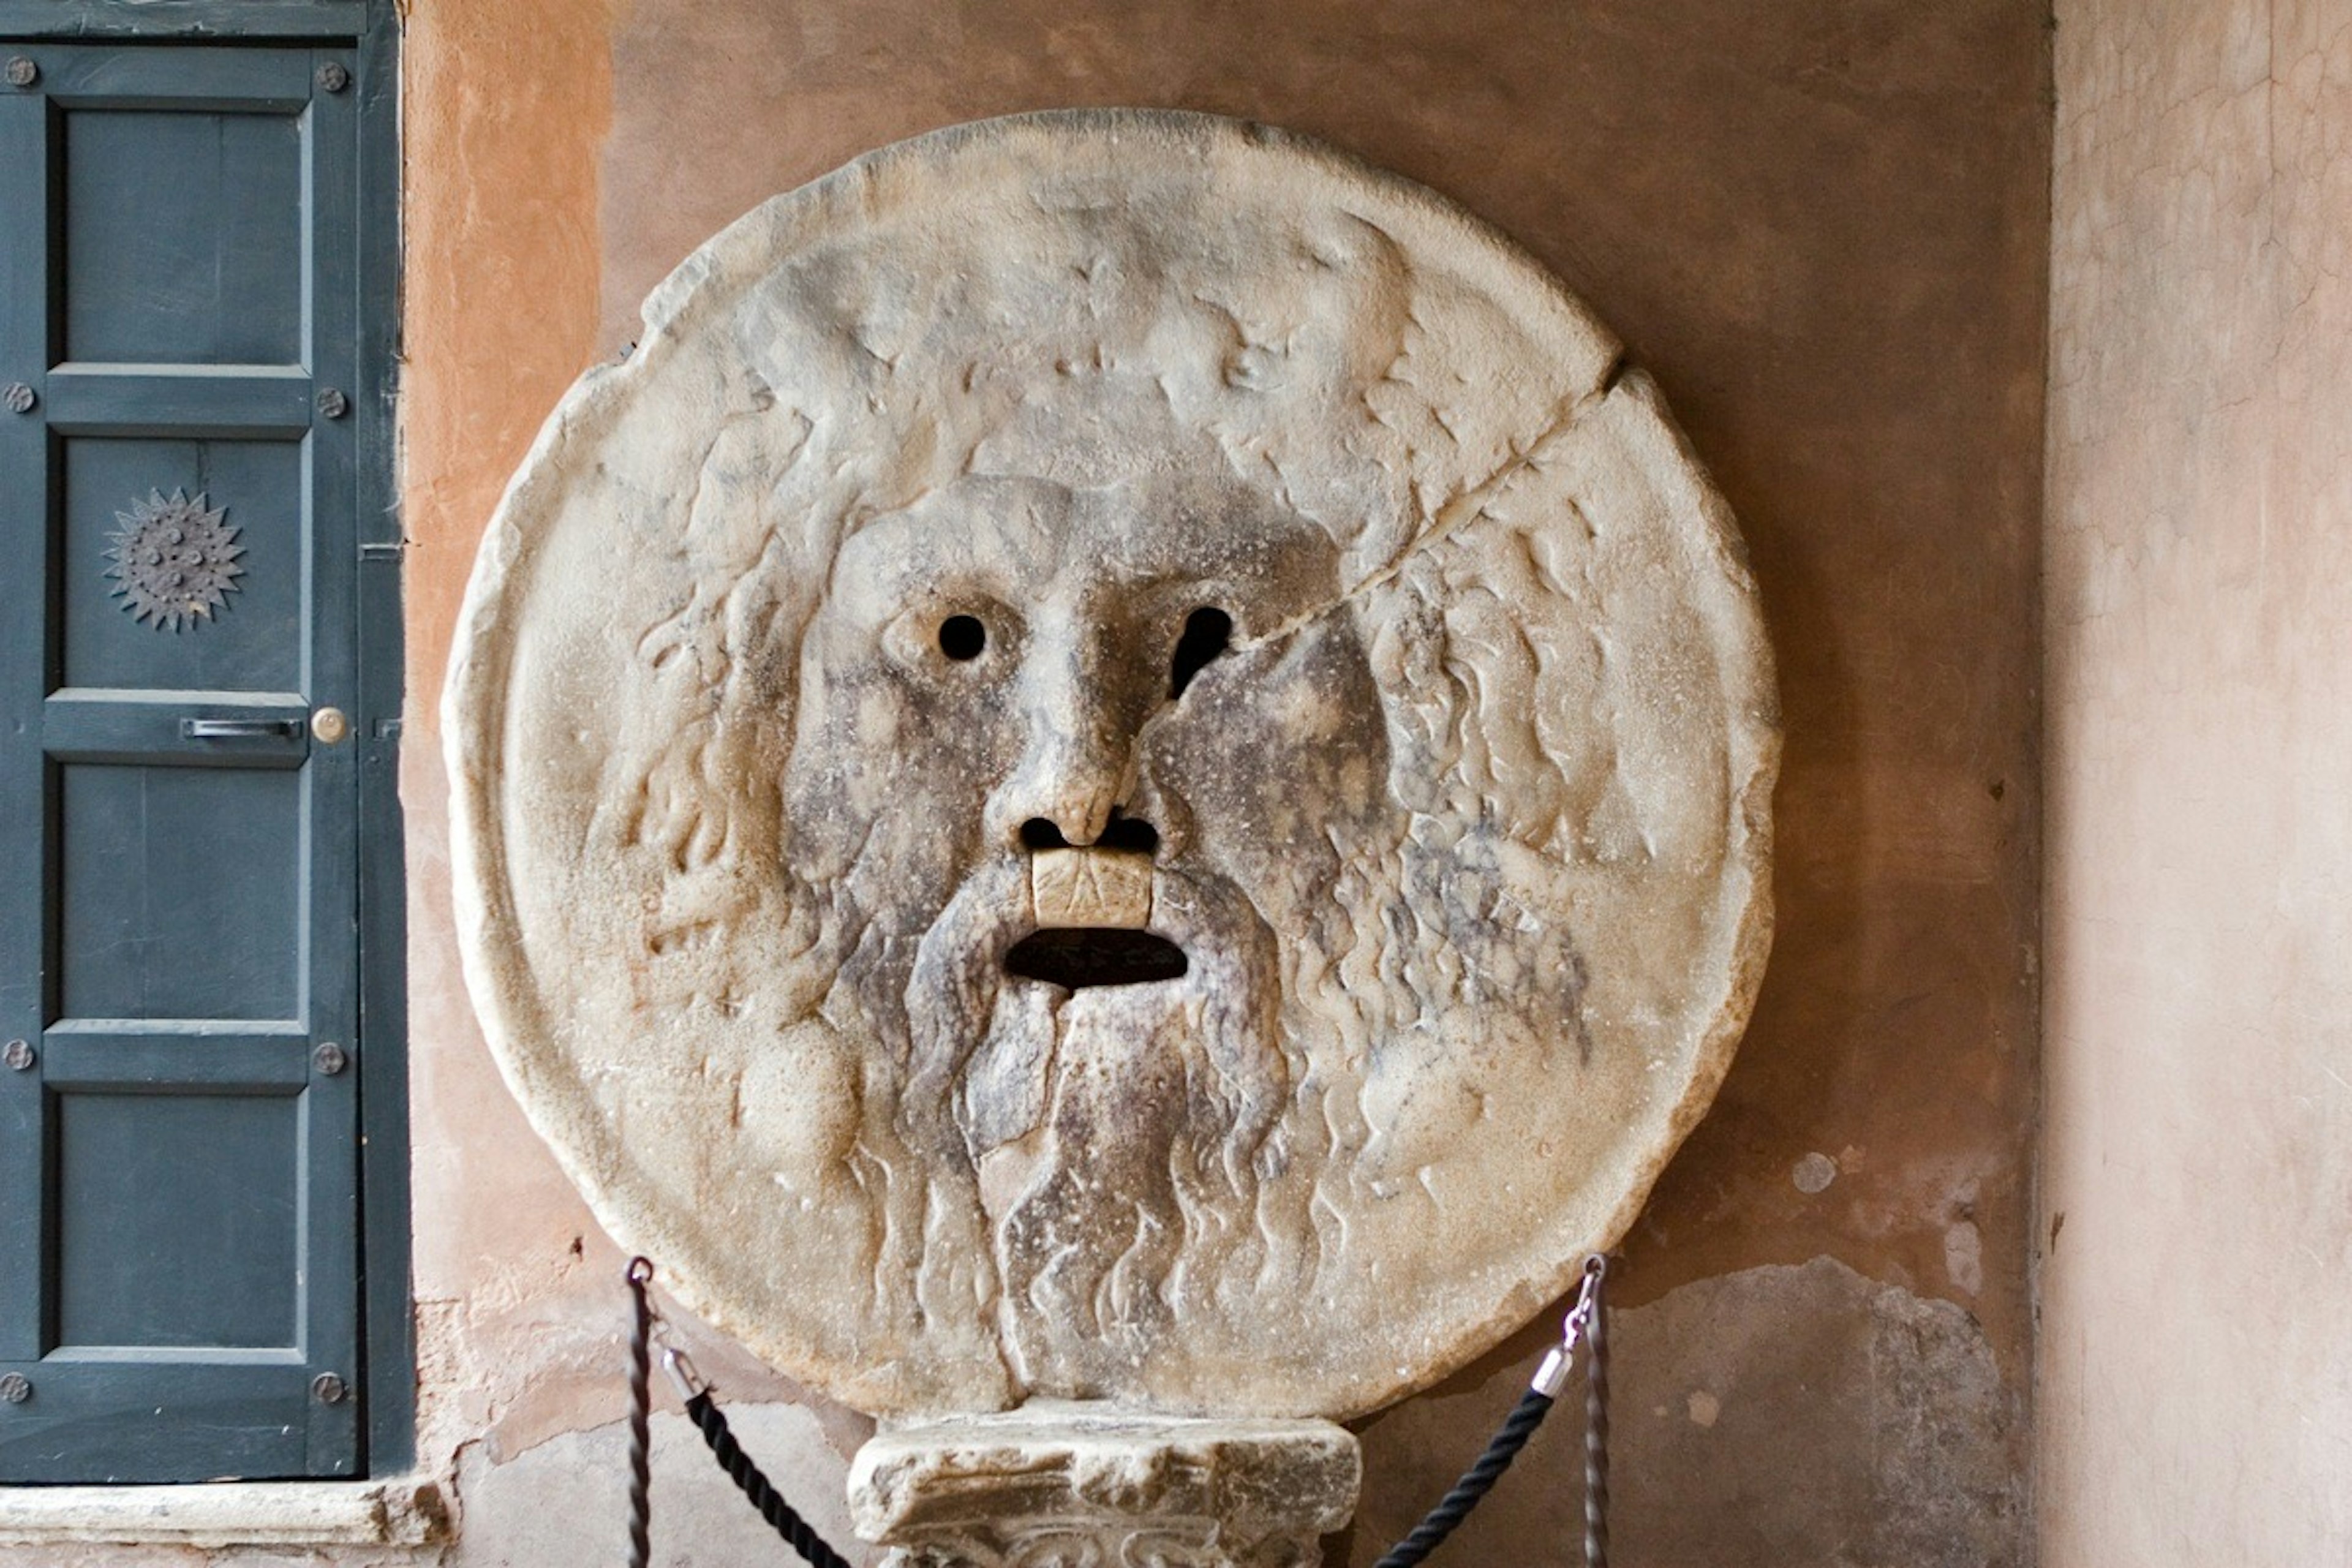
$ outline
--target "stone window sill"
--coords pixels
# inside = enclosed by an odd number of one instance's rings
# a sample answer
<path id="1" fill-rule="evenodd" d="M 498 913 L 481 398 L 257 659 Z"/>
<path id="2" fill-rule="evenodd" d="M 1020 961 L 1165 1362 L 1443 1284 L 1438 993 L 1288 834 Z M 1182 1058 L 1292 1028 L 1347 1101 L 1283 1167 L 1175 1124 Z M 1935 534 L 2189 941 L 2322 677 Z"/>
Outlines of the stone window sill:
<path id="1" fill-rule="evenodd" d="M 437 1485 L 412 1478 L 360 1482 L 272 1482 L 127 1487 L 87 1486 L 0 1488 L 0 1547 L 77 1542 L 216 1548 L 248 1545 L 433 1545 L 447 1538 L 447 1514 Z"/>

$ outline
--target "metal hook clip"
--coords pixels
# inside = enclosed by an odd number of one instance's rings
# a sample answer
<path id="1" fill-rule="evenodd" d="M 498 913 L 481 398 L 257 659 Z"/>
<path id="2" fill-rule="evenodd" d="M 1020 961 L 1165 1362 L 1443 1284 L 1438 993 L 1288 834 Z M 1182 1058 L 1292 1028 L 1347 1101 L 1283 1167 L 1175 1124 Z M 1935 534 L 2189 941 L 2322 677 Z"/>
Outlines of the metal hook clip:
<path id="1" fill-rule="evenodd" d="M 690 1401 L 707 1392 L 709 1387 L 686 1352 L 670 1342 L 671 1325 L 653 1303 L 646 1288 L 655 1273 L 654 1265 L 645 1257 L 632 1258 L 625 1276 L 637 1296 L 651 1339 L 659 1344 L 664 1369 L 683 1401 Z"/>
<path id="2" fill-rule="evenodd" d="M 662 1352 L 664 1369 L 683 1401 L 689 1402 L 708 1392 L 709 1386 L 685 1351 L 665 1343 Z"/>
<path id="3" fill-rule="evenodd" d="M 1595 1313 L 1599 1310 L 1602 1281 L 1608 1269 L 1605 1257 L 1596 1253 L 1587 1258 L 1579 1292 L 1563 1319 L 1560 1342 L 1549 1352 L 1530 1380 L 1529 1388 L 1549 1398 L 1558 1398 L 1569 1382 L 1577 1352 L 1588 1335 Z"/>

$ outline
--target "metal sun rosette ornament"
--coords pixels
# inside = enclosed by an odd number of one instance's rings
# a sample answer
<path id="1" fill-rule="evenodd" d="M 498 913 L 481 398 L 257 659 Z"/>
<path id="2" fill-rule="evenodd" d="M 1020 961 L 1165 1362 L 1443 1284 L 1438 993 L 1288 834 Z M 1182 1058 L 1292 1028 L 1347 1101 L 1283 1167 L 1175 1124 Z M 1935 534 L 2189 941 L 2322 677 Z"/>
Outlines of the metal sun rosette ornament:
<path id="1" fill-rule="evenodd" d="M 178 632 L 194 620 L 207 620 L 238 586 L 235 580 L 246 571 L 239 559 L 246 548 L 236 542 L 239 530 L 224 523 L 226 509 L 209 509 L 205 492 L 192 500 L 180 489 L 166 499 L 158 489 L 116 517 L 122 527 L 110 534 L 109 576 L 118 581 L 113 592 L 136 621 Z"/>

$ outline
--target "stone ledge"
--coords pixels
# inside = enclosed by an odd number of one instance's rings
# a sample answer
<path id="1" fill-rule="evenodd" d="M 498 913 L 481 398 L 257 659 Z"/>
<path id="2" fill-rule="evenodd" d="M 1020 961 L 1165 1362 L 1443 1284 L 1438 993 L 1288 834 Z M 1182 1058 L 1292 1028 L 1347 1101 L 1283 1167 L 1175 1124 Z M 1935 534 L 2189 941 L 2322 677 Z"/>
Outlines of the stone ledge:
<path id="1" fill-rule="evenodd" d="M 346 1544 L 428 1546 L 449 1536 L 446 1505 L 436 1482 L 398 1478 L 365 1482 L 285 1481 L 165 1486 L 80 1486 L 0 1488 L 0 1546 L 78 1542 L 199 1547 Z"/>
<path id="2" fill-rule="evenodd" d="M 1190 1418 L 1041 1402 L 1012 1412 L 954 1417 L 885 1429 L 858 1450 L 847 1487 L 854 1526 L 862 1539 L 892 1547 L 883 1568 L 967 1568 L 1030 1562 L 1153 1563 L 1163 1568 L 1305 1568 L 1319 1560 L 1317 1538 L 1345 1527 L 1356 1506 L 1362 1471 L 1357 1438 L 1334 1424 L 1314 1419 Z"/>

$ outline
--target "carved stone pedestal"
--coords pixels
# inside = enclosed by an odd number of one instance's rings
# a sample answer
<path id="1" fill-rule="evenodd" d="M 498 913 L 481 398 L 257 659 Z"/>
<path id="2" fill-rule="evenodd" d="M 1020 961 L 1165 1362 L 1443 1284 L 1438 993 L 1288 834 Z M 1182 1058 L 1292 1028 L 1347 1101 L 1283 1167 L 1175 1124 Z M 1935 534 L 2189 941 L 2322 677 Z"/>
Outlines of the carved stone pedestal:
<path id="1" fill-rule="evenodd" d="M 1293 1568 L 1318 1561 L 1318 1537 L 1344 1527 L 1353 1513 L 1361 1478 L 1358 1442 L 1341 1427 L 1320 1420 L 1190 1419 L 1134 1415 L 1068 1405 L 920 1424 L 884 1431 L 859 1450 L 848 1483 L 853 1521 L 862 1539 L 893 1547 L 886 1568 Z"/>

